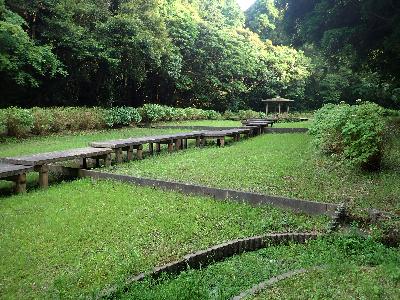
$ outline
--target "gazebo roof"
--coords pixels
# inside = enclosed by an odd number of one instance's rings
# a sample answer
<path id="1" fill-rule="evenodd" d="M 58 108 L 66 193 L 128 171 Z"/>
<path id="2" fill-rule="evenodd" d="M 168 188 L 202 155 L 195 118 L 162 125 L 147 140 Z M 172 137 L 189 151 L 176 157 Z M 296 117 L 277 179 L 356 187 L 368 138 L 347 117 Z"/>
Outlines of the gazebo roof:
<path id="1" fill-rule="evenodd" d="M 277 97 L 275 98 L 263 100 L 261 101 L 266 102 L 272 102 L 279 103 L 290 102 L 294 102 L 294 100 L 291 100 L 279 97 Z"/>

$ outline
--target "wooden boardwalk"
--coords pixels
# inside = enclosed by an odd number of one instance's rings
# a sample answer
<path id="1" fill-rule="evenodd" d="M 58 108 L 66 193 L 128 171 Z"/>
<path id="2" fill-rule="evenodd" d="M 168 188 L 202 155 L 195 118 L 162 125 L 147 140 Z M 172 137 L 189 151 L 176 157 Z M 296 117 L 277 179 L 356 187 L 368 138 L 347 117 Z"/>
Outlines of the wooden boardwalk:
<path id="1" fill-rule="evenodd" d="M 148 143 L 148 149 L 150 154 L 161 151 L 161 145 L 166 144 L 169 152 L 177 151 L 188 147 L 188 140 L 193 139 L 196 147 L 204 146 L 208 140 L 216 140 L 218 146 L 224 147 L 226 137 L 231 137 L 235 141 L 239 141 L 241 136 L 250 137 L 264 132 L 264 128 L 270 125 L 272 126 L 273 122 L 264 120 L 250 120 L 241 123 L 245 126 L 232 129 L 220 130 L 196 131 L 153 136 L 123 139 L 95 142 L 90 143 L 90 147 L 60 151 L 13 157 L 8 157 L 0 159 L 0 179 L 14 181 L 16 192 L 24 192 L 26 187 L 26 173 L 33 171 L 39 172 L 39 186 L 44 188 L 48 186 L 48 180 L 49 164 L 77 159 L 82 159 L 81 168 L 87 169 L 87 159 L 94 159 L 96 162 L 96 167 L 100 167 L 100 160 L 103 160 L 105 166 L 111 166 L 111 154 L 114 153 L 116 162 L 119 163 L 123 161 L 123 152 L 126 151 L 126 156 L 128 161 L 132 160 L 135 149 L 137 159 L 143 159 L 143 146 Z"/>
<path id="2" fill-rule="evenodd" d="M 75 159 L 79 158 L 82 159 L 82 168 L 87 168 L 87 158 L 91 158 L 96 159 L 96 165 L 100 166 L 100 159 L 103 159 L 106 166 L 111 165 L 111 157 L 112 149 L 102 148 L 102 149 L 87 147 L 88 148 L 83 148 L 60 151 L 36 154 L 16 157 L 7 157 L 0 160 L 5 163 L 15 165 L 24 166 L 28 166 L 33 167 L 33 170 L 39 172 L 39 185 L 42 187 L 48 187 L 48 172 L 49 170 L 48 165 L 51 163 L 66 161 Z"/>
<path id="3" fill-rule="evenodd" d="M 19 193 L 27 191 L 26 190 L 26 174 L 31 171 L 33 171 L 33 167 L 31 166 L 27 166 L 17 165 L 5 163 L 0 163 L 0 179 L 3 180 L 10 181 L 14 182 L 14 188 L 15 192 Z"/>

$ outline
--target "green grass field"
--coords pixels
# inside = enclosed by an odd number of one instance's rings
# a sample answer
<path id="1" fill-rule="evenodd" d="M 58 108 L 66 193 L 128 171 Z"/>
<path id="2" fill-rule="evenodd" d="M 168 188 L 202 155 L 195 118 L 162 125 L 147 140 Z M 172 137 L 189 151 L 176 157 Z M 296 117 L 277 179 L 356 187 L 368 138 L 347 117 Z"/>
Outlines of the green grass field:
<path id="1" fill-rule="evenodd" d="M 128 299 L 228 299 L 250 288 L 254 285 L 285 272 L 302 268 L 311 269 L 317 266 L 324 266 L 321 270 L 313 271 L 281 282 L 267 289 L 255 297 L 249 297 L 256 299 L 398 299 L 400 295 L 400 253 L 398 249 L 388 248 L 369 239 L 350 234 L 351 235 L 341 235 L 311 241 L 304 245 L 275 246 L 257 251 L 235 256 L 222 262 L 214 264 L 201 270 L 189 270 L 176 277 L 167 277 L 160 281 L 149 280 L 143 283 L 134 283 L 127 292 L 119 294 L 117 298 Z"/>
<path id="2" fill-rule="evenodd" d="M 228 240 L 271 232 L 323 230 L 327 224 L 327 218 L 313 218 L 265 206 L 256 208 L 243 204 L 218 201 L 203 197 L 191 197 L 176 193 L 149 188 L 138 187 L 110 181 L 92 181 L 87 179 L 53 185 L 47 190 L 40 190 L 0 199 L 0 250 L 0 298 L 8 299 L 47 298 L 72 298 L 85 297 L 100 290 L 108 284 L 114 284 L 120 282 L 129 275 L 148 270 L 152 267 L 180 258 L 184 255 Z"/>
<path id="3" fill-rule="evenodd" d="M 135 137 L 157 135 L 182 131 L 183 130 L 165 129 L 152 129 L 132 127 L 133 128 L 128 128 L 105 130 L 81 132 L 68 134 L 45 136 L 38 136 L 24 139 L 6 138 L 0 144 L 0 157 L 14 156 L 63 150 L 75 148 L 87 147 L 90 142 Z"/>
<path id="4" fill-rule="evenodd" d="M 150 188 L 139 187 L 111 181 L 78 180 L 71 182 L 52 183 L 47 191 L 33 188 L 36 174 L 29 176 L 30 187 L 27 194 L 9 196 L 9 192 L 0 197 L 0 299 L 23 299 L 86 298 L 94 296 L 108 285 L 120 285 L 127 277 L 180 258 L 184 255 L 228 240 L 270 232 L 326 230 L 328 221 L 326 217 L 310 217 L 266 206 L 258 207 L 192 196 Z M 373 207 L 399 212 L 400 178 L 399 139 L 385 159 L 385 167 L 379 174 L 360 173 L 316 155 L 308 134 L 268 134 L 218 148 L 213 143 L 204 148 L 192 148 L 172 154 L 164 153 L 138 161 L 117 165 L 103 171 L 187 182 L 330 202 L 344 201 L 357 207 Z M 325 273 L 320 271 L 288 280 L 289 287 L 306 290 L 304 299 L 315 295 L 332 298 L 349 295 L 355 299 L 369 295 L 397 299 L 399 271 L 398 249 L 388 249 L 374 242 L 339 236 L 337 241 L 323 239 L 304 246 L 298 245 L 273 247 L 252 253 L 247 253 L 198 271 L 192 270 L 157 283 L 149 282 L 133 285 L 121 298 L 136 299 L 226 299 L 250 287 L 255 283 L 294 268 L 318 265 L 329 259 L 330 264 Z M 5 139 L 0 145 L 0 156 L 10 156 L 82 147 L 93 141 L 177 132 L 173 130 L 126 128 L 122 129 L 40 137 L 21 140 Z M 298 295 L 282 283 L 270 288 L 273 297 L 294 298 Z M 267 291 L 257 297 L 270 298 Z M 340 268 L 340 262 L 345 262 L 347 269 Z M 341 287 L 336 293 L 335 285 Z"/>
<path id="5" fill-rule="evenodd" d="M 400 158 L 399 147 L 393 147 L 391 152 L 385 159 L 385 165 L 382 171 L 377 173 L 364 173 L 352 169 L 316 154 L 311 144 L 311 137 L 306 134 L 269 134 L 233 143 L 224 148 L 212 147 L 206 147 L 202 149 L 190 149 L 169 155 L 162 154 L 153 158 L 115 166 L 108 170 L 116 173 L 201 184 L 216 187 L 220 187 L 258 192 L 274 195 L 293 197 L 326 202 L 346 202 L 349 206 L 366 208 L 371 207 L 385 210 L 400 211 L 400 184 Z"/>

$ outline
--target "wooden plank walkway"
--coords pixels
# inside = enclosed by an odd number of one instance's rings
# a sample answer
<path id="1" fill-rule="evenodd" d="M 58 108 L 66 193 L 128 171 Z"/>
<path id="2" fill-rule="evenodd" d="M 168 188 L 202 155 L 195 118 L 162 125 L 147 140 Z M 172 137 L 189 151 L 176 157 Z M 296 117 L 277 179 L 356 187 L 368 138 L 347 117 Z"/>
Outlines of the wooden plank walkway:
<path id="1" fill-rule="evenodd" d="M 110 148 L 114 150 L 117 162 L 122 162 L 123 158 L 123 152 L 126 151 L 127 153 L 127 159 L 128 161 L 132 160 L 133 156 L 133 150 L 136 149 L 136 155 L 138 159 L 143 159 L 143 144 L 149 144 L 149 153 L 153 154 L 154 150 L 154 145 L 155 143 L 157 153 L 161 151 L 161 144 L 168 144 L 168 151 L 171 152 L 174 150 L 174 143 L 175 145 L 175 151 L 183 148 L 187 148 L 188 143 L 187 142 L 188 139 L 196 139 L 196 145 L 199 145 L 202 132 L 200 131 L 195 131 L 193 132 L 189 132 L 154 136 L 133 138 L 112 140 L 108 141 L 94 142 L 90 143 L 90 147 L 101 148 Z"/>
<path id="2" fill-rule="evenodd" d="M 82 159 L 82 168 L 87 169 L 87 158 L 96 159 L 96 167 L 100 166 L 100 159 L 103 159 L 106 166 L 111 165 L 111 154 L 115 152 L 115 158 L 117 162 L 122 162 L 123 158 L 123 151 L 127 151 L 127 159 L 132 161 L 133 155 L 133 150 L 136 150 L 136 155 L 138 159 L 143 159 L 143 144 L 149 144 L 149 153 L 160 152 L 162 144 L 166 144 L 169 152 L 187 148 L 189 139 L 194 139 L 197 147 L 204 146 L 207 139 L 212 139 L 217 140 L 217 145 L 221 147 L 225 146 L 225 137 L 232 137 L 234 141 L 240 141 L 241 135 L 249 137 L 263 132 L 263 128 L 273 123 L 271 121 L 259 120 L 252 120 L 254 121 L 243 122 L 247 126 L 230 129 L 221 130 L 199 131 L 186 132 L 153 136 L 111 140 L 90 143 L 90 147 L 60 151 L 13 157 L 8 157 L 1 159 L 2 163 L 0 166 L 0 178 L 15 182 L 17 191 L 24 191 L 26 187 L 26 172 L 35 171 L 39 172 L 39 185 L 42 187 L 48 187 L 48 164 L 76 159 Z"/>
<path id="3" fill-rule="evenodd" d="M 82 148 L 59 151 L 44 153 L 14 157 L 8 157 L 1 159 L 5 163 L 16 165 L 31 166 L 35 171 L 39 172 L 39 186 L 44 188 L 48 186 L 48 164 L 58 162 L 71 160 L 79 158 L 83 159 L 82 160 L 82 168 L 87 168 L 87 163 L 86 159 L 91 158 L 96 159 L 96 166 L 100 166 L 100 159 L 103 159 L 106 166 L 111 165 L 111 157 L 112 149 L 104 148 L 98 149 L 100 148 L 85 147 L 87 148 Z"/>
<path id="4" fill-rule="evenodd" d="M 26 174 L 31 171 L 33 171 L 33 166 L 28 166 L 16 165 L 5 163 L 0 162 L 0 179 L 3 180 L 10 181 L 14 182 L 14 189 L 16 193 L 21 193 L 26 191 Z"/>

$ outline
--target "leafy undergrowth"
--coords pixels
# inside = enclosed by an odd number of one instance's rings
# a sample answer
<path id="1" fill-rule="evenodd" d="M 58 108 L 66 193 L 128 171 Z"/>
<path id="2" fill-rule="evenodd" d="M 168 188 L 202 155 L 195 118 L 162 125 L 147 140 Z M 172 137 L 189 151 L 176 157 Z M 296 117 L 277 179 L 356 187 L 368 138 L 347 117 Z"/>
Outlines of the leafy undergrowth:
<path id="1" fill-rule="evenodd" d="M 269 134 L 230 144 L 226 148 L 206 147 L 202 149 L 190 149 L 169 155 L 162 154 L 152 159 L 132 162 L 115 166 L 108 170 L 116 173 L 201 184 L 210 186 L 252 191 L 275 195 L 307 199 L 315 201 L 332 202 L 336 203 L 345 202 L 351 207 L 362 208 L 374 207 L 379 209 L 398 212 L 400 208 L 400 171 L 400 138 L 384 160 L 384 167 L 380 172 L 370 173 L 358 171 L 348 167 L 344 164 L 333 160 L 315 155 L 311 143 L 311 137 L 306 134 Z"/>
<path id="2" fill-rule="evenodd" d="M 0 157 L 26 155 L 30 154 L 54 151 L 65 150 L 75 148 L 87 147 L 90 142 L 135 137 L 157 135 L 182 131 L 183 130 L 167 129 L 169 130 L 140 128 L 133 127 L 131 128 L 115 129 L 91 131 L 85 131 L 67 134 L 62 134 L 46 136 L 33 137 L 25 139 L 5 138 L 0 144 Z"/>
<path id="3" fill-rule="evenodd" d="M 71 298 L 86 297 L 101 290 L 106 285 L 122 282 L 127 276 L 145 271 L 155 266 L 178 259 L 184 255 L 228 240 L 272 232 L 323 230 L 327 224 L 327 217 L 313 218 L 266 206 L 260 207 L 253 207 L 243 204 L 219 201 L 203 197 L 192 197 L 177 193 L 150 188 L 138 187 L 110 181 L 94 181 L 87 179 L 52 186 L 47 190 L 40 190 L 23 195 L 18 195 L 1 199 L 0 204 L 0 250 L 0 293 L 3 298 L 23 299 L 28 298 Z"/>
<path id="4" fill-rule="evenodd" d="M 316 266 L 325 266 L 322 270 L 304 275 L 305 280 L 301 277 L 296 277 L 283 281 L 276 286 L 266 290 L 258 299 L 297 299 L 304 293 L 304 299 L 335 299 L 349 298 L 366 299 L 372 296 L 379 295 L 386 299 L 398 299 L 400 295 L 400 252 L 394 248 L 387 248 L 369 238 L 366 238 L 353 234 L 328 236 L 302 245 L 297 244 L 274 246 L 257 251 L 235 256 L 222 262 L 214 264 L 201 270 L 190 270 L 182 273 L 176 277 L 165 277 L 159 281 L 149 280 L 131 285 L 126 293 L 117 294 L 117 298 L 130 299 L 228 299 L 250 288 L 254 285 L 288 271 L 303 268 L 312 268 Z M 364 273 L 356 273 L 361 269 Z M 332 298 L 328 295 L 339 296 Z"/>

